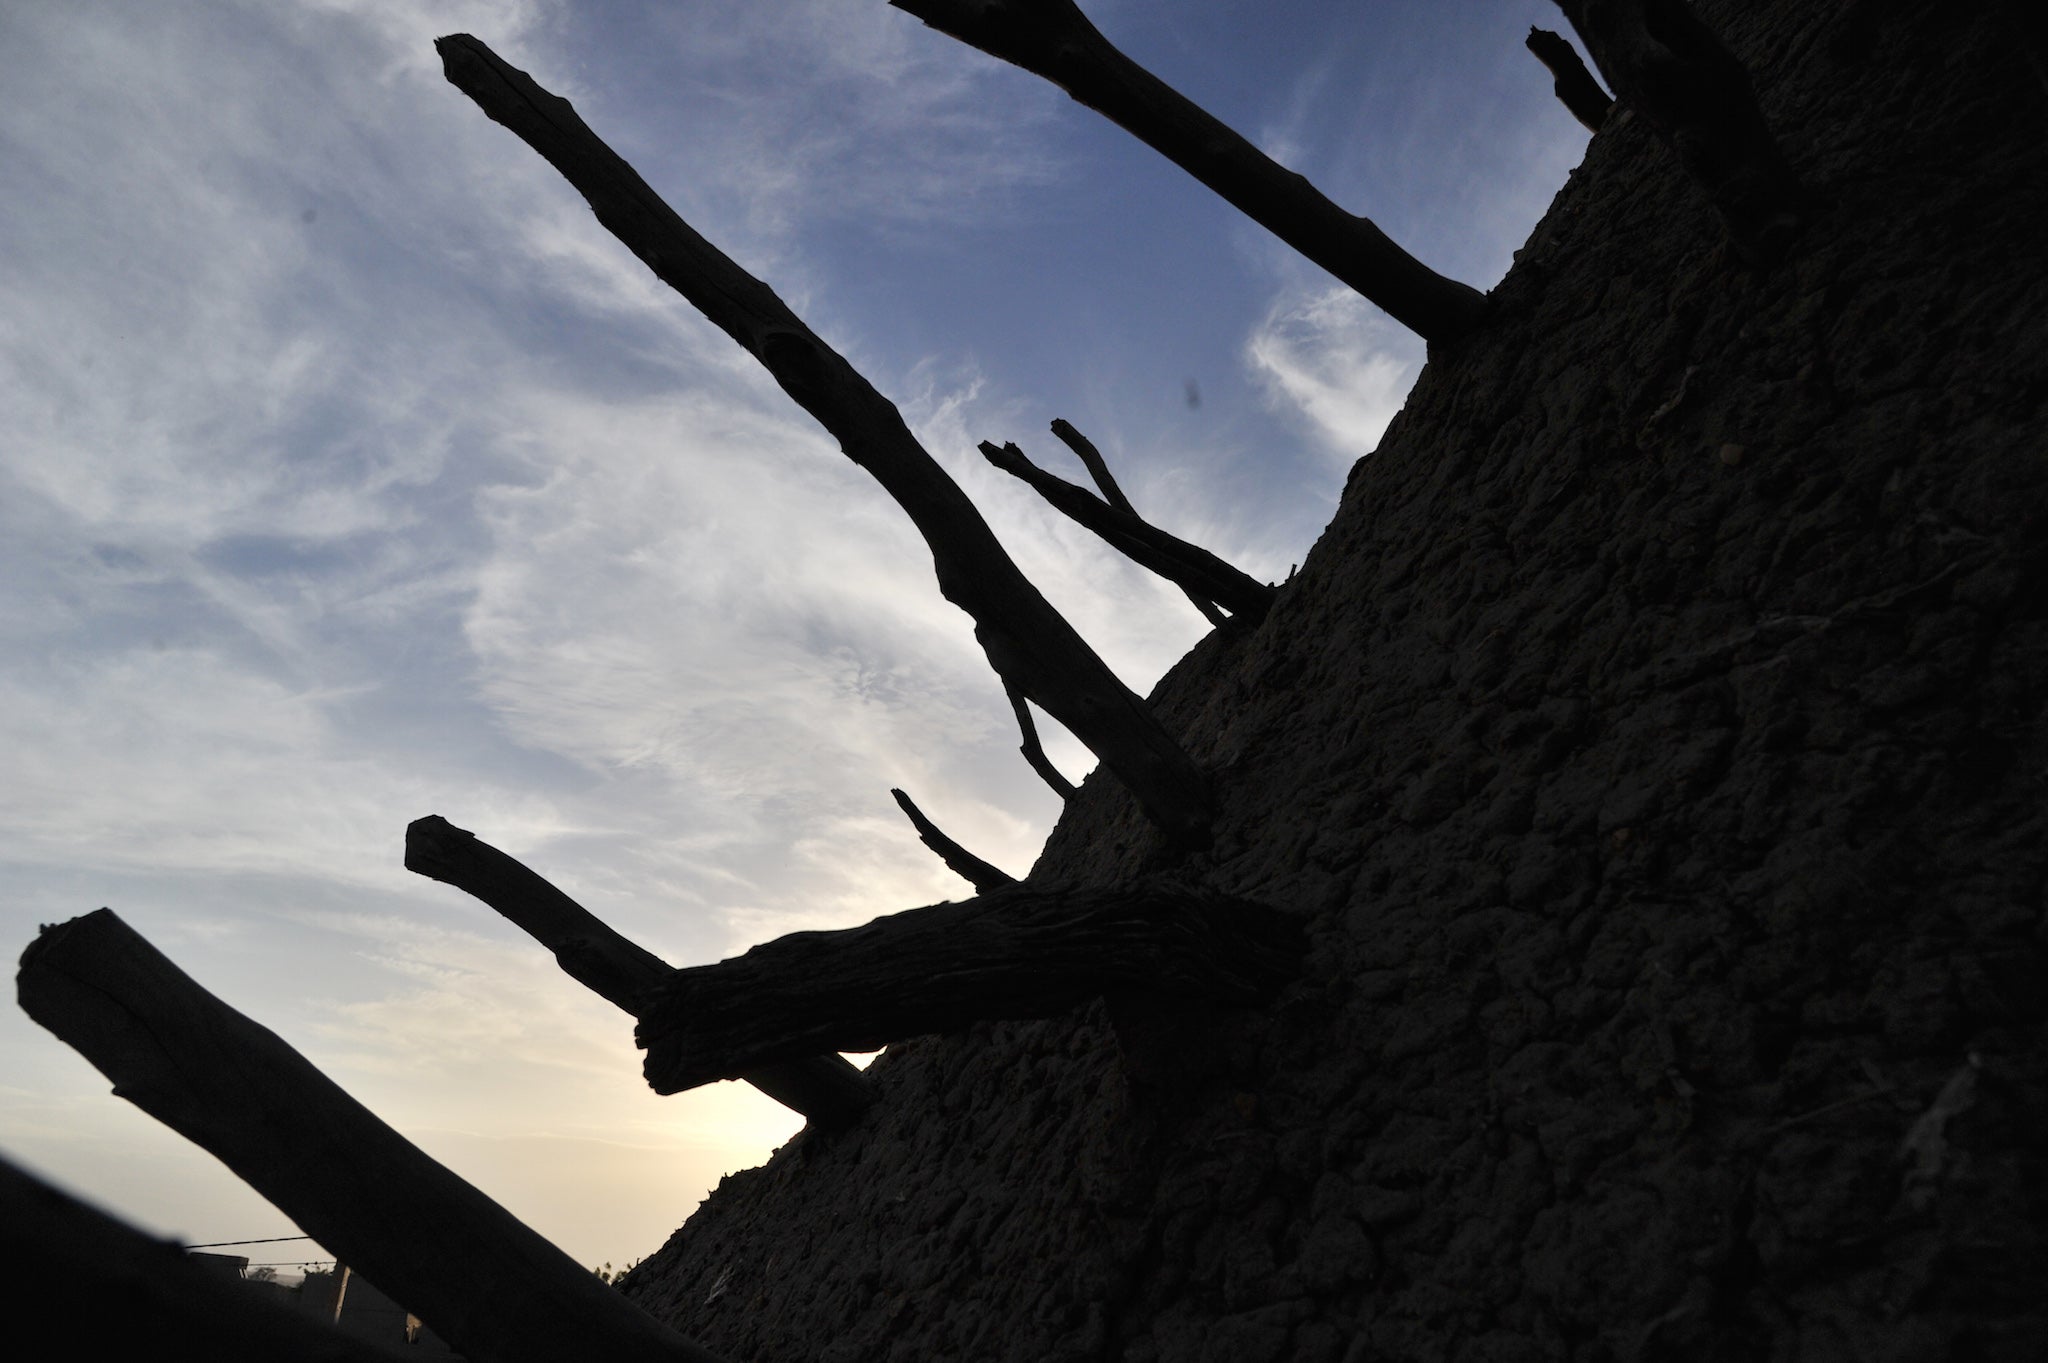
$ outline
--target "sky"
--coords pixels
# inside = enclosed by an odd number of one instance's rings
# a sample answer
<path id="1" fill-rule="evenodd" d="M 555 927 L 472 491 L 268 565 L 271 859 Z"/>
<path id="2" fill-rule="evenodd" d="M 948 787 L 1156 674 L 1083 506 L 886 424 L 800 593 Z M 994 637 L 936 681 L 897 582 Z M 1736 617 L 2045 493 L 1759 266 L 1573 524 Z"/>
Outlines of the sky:
<path id="1" fill-rule="evenodd" d="M 765 281 L 894 401 L 1034 580 L 1141 694 L 1206 628 L 1182 597 L 1057 516 L 973 449 L 1010 440 L 1065 478 L 1086 479 L 1046 427 L 1063 416 L 1100 445 L 1141 514 L 1270 581 L 1300 561 L 1419 369 L 1420 343 L 1099 115 L 875 0 L 448 0 L 0 0 L 0 927 L 17 955 L 41 925 L 109 906 L 217 996 L 275 1031 L 399 1130 L 588 1265 L 651 1254 L 723 1174 L 760 1163 L 801 1120 L 741 1083 L 660 1099 L 643 1085 L 629 1019 L 561 974 L 546 953 L 464 894 L 402 870 L 404 826 L 434 812 L 515 855 L 672 965 L 706 964 L 793 930 L 835 927 L 972 892 L 919 844 L 888 795 L 900 785 L 955 839 L 1016 875 L 1029 870 L 1059 801 L 1022 761 L 1006 700 L 906 518 L 761 371 L 613 241 L 547 165 L 443 80 L 431 39 L 467 30 L 562 96 L 698 229 Z M 1083 0 L 1111 41 L 1440 271 L 1483 288 L 1497 281 L 1586 144 L 1520 40 L 1557 12 L 1534 0 Z M 297 1233 L 213 1159 L 116 1097 L 84 1060 L 12 1008 L 0 1017 L 0 1153 L 154 1233 L 199 1244 Z M 1046 720 L 1047 751 L 1076 780 L 1093 759 Z M 237 1251 L 286 1266 L 327 1255 L 303 1242 Z"/>

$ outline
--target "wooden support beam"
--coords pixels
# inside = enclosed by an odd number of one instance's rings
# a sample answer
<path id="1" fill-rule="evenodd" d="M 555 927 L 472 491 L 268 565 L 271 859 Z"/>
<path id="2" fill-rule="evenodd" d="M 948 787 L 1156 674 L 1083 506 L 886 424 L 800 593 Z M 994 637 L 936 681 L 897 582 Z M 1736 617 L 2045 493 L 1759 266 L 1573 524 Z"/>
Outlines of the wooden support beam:
<path id="1" fill-rule="evenodd" d="M 1478 290 L 1435 273 L 1393 242 L 1370 219 L 1340 209 L 1299 174 L 1281 167 L 1252 144 L 1114 47 L 1071 0 L 890 0 L 936 30 L 1049 81 L 1136 136 L 1316 264 L 1428 340 L 1447 340 L 1474 328 L 1485 313 L 1485 298 Z"/>
<path id="2" fill-rule="evenodd" d="M 974 619 L 977 638 L 999 676 L 1064 723 L 1132 793 L 1149 818 L 1178 845 L 1205 845 L 1211 811 L 1205 780 L 1179 744 L 1014 564 L 969 498 L 915 439 L 896 408 L 802 322 L 773 292 L 699 235 L 579 118 L 568 102 L 546 91 L 467 34 L 436 40 L 448 80 L 553 165 L 586 198 L 599 221 L 661 278 L 757 359 L 789 395 L 837 438 L 848 457 L 875 477 L 915 523 L 931 549 L 941 592 Z"/>
<path id="3" fill-rule="evenodd" d="M 943 860 L 947 866 L 972 884 L 978 892 L 985 892 L 1016 883 L 1015 878 L 968 852 L 936 826 L 902 789 L 892 788 L 890 793 L 913 826 L 922 842 Z"/>
<path id="4" fill-rule="evenodd" d="M 214 998 L 107 909 L 44 929 L 24 953 L 16 980 L 21 1008 L 113 1080 L 116 1093 L 210 1152 L 344 1262 L 405 1304 L 462 1354 L 478 1363 L 561 1363 L 595 1357 L 623 1363 L 716 1363 L 716 1356 L 662 1325 L 376 1117 L 277 1036 Z"/>
<path id="5" fill-rule="evenodd" d="M 1764 267 L 1783 257 L 1801 222 L 1805 196 L 1764 120 L 1746 69 L 1684 0 L 1556 0 L 1617 98 L 1638 112 L 1675 152 L 1685 170 L 1703 188 L 1743 259 Z"/>
<path id="6" fill-rule="evenodd" d="M 1598 132 L 1615 103 L 1591 75 L 1576 51 L 1566 39 L 1552 31 L 1532 26 L 1524 44 L 1553 75 L 1553 91 L 1570 113 L 1590 132 Z"/>
<path id="7" fill-rule="evenodd" d="M 357 1339 L 309 1316 L 257 1284 L 240 1282 L 194 1262 L 174 1243 L 152 1237 L 0 1160 L 0 1258 L 7 1266 L 6 1298 L 14 1303 L 15 1330 L 25 1346 L 31 1322 L 40 1318 L 60 1342 L 52 1351 L 79 1358 L 112 1360 L 189 1359 L 220 1363 L 403 1363 L 415 1356 L 394 1339 L 387 1344 Z"/>
<path id="8" fill-rule="evenodd" d="M 643 1017 L 636 1038 L 647 1051 L 645 1074 L 657 1092 L 672 1093 L 728 1076 L 767 1060 L 825 1049 L 868 1050 L 919 1035 L 957 1031 L 977 1021 L 1052 1016 L 1100 995 L 1163 995 L 1237 1006 L 1263 1002 L 1292 976 L 1305 939 L 1295 917 L 1247 900 L 1163 882 L 1143 881 L 1125 887 L 1046 890 L 1017 885 L 963 901 L 914 909 L 842 931 L 794 933 L 719 964 L 675 971 Z"/>
<path id="9" fill-rule="evenodd" d="M 1270 607 L 1276 591 L 1206 550 L 1154 527 L 1130 511 L 1118 509 L 1090 492 L 1035 466 L 1013 442 L 998 446 L 984 440 L 978 447 L 990 463 L 1027 483 L 1057 509 L 1089 529 L 1138 564 L 1180 586 L 1192 596 L 1199 594 L 1251 622 L 1262 618 Z"/>
<path id="10" fill-rule="evenodd" d="M 1051 432 L 1074 452 L 1094 480 L 1104 500 L 1112 506 L 1133 516 L 1137 515 L 1134 507 L 1109 470 L 1107 463 L 1095 444 L 1064 419 L 1056 418 L 1050 424 Z M 1215 604 L 1184 585 L 1181 589 L 1190 602 L 1212 626 L 1221 625 L 1227 617 Z"/>
<path id="11" fill-rule="evenodd" d="M 636 1018 L 643 999 L 666 979 L 672 967 L 653 954 L 622 936 L 544 878 L 509 855 L 434 814 L 408 825 L 404 861 L 406 868 L 464 891 L 491 907 L 551 951 L 566 974 Z M 873 1100 L 873 1087 L 862 1072 L 836 1053 L 786 1061 L 738 1077 L 822 1127 L 850 1124 Z"/>

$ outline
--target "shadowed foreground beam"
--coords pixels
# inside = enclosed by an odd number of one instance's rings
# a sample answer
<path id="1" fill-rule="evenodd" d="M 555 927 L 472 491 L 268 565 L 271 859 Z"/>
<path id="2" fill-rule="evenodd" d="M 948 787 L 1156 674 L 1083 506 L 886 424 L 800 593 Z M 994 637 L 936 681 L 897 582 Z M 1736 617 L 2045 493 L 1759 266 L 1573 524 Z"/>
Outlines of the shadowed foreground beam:
<path id="1" fill-rule="evenodd" d="M 1181 587 L 1188 594 L 1205 598 L 1252 622 L 1264 617 L 1274 597 L 1275 589 L 1254 579 L 1207 550 L 1172 535 L 1033 464 L 1013 442 L 998 446 L 985 441 L 978 446 L 988 462 L 1027 483 L 1052 505 L 1140 565 Z"/>
<path id="2" fill-rule="evenodd" d="M 1301 926 L 1287 914 L 1255 902 L 1156 881 L 1123 887 L 1047 890 L 1018 885 L 963 901 L 910 910 L 843 931 L 793 933 L 719 964 L 675 971 L 643 1016 L 636 1038 L 647 1051 L 645 1073 L 657 1092 L 673 1093 L 737 1073 L 764 1060 L 824 1050 L 869 1050 L 918 1035 L 958 1031 L 977 1021 L 1052 1016 L 1100 995 L 1146 994 L 1246 1005 L 1265 1000 L 1291 975 L 1303 945 Z"/>
<path id="3" fill-rule="evenodd" d="M 23 954 L 17 980 L 21 1008 L 113 1080 L 115 1092 L 214 1155 L 308 1234 L 428 1323 L 464 1355 L 480 1363 L 563 1363 L 597 1357 L 624 1363 L 716 1363 L 717 1357 L 663 1326 L 480 1192 L 404 1139 L 274 1034 L 211 996 L 109 910 L 104 909 L 44 930 Z"/>
<path id="4" fill-rule="evenodd" d="M 17 1326 L 28 1313 L 59 1326 L 63 1356 L 117 1360 L 202 1359 L 212 1363 L 407 1363 L 411 1351 L 350 1336 L 269 1295 L 258 1285 L 236 1281 L 189 1259 L 176 1244 L 151 1237 L 0 1160 L 0 1257 L 8 1266 L 7 1295 L 18 1304 Z"/>
<path id="5" fill-rule="evenodd" d="M 437 39 L 447 79 L 552 164 L 587 200 L 599 221 L 657 275 L 756 358 L 787 393 L 839 440 L 843 453 L 871 474 L 909 515 L 932 551 L 941 594 L 972 616 L 977 638 L 998 675 L 1062 722 L 1134 796 L 1152 822 L 1180 845 L 1206 844 L 1211 810 L 1204 780 L 1181 746 L 1018 569 L 967 496 L 912 435 L 895 406 L 808 328 L 775 294 L 692 229 L 634 170 L 587 127 L 566 100 L 551 94 L 468 34 Z"/>
<path id="6" fill-rule="evenodd" d="M 488 905 L 551 951 L 566 974 L 636 1018 L 643 998 L 672 974 L 669 964 L 622 936 L 544 878 L 509 855 L 438 816 L 429 815 L 408 825 L 404 863 L 407 869 L 458 888 Z M 873 1099 L 873 1088 L 862 1072 L 836 1053 L 800 1058 L 737 1076 L 822 1127 L 850 1123 Z"/>
<path id="7" fill-rule="evenodd" d="M 890 0 L 932 28 L 1049 81 L 1139 138 L 1297 251 L 1429 341 L 1448 339 L 1472 329 L 1484 313 L 1484 296 L 1472 287 L 1439 275 L 1399 247 L 1369 220 L 1338 207 L 1299 174 L 1281 167 L 1251 143 L 1115 48 L 1070 0 Z"/>
<path id="8" fill-rule="evenodd" d="M 903 790 L 893 787 L 890 793 L 917 832 L 920 840 L 957 874 L 970 882 L 978 892 L 985 892 L 1016 883 L 1014 877 L 967 851 L 935 825 Z"/>

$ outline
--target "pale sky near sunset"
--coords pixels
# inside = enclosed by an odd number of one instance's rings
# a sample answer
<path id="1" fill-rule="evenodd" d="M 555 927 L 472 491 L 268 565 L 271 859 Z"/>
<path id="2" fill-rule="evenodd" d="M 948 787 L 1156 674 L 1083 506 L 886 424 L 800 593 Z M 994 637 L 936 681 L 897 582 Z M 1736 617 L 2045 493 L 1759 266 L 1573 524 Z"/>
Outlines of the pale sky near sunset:
<path id="1" fill-rule="evenodd" d="M 213 992 L 278 1033 L 379 1114 L 586 1264 L 652 1253 L 722 1174 L 761 1162 L 798 1119 L 742 1084 L 657 1099 L 642 1083 L 630 1023 L 482 905 L 401 868 L 405 824 L 435 812 L 514 854 L 674 965 L 707 963 L 791 930 L 838 926 L 972 892 L 919 844 L 887 793 L 900 785 L 969 849 L 1022 875 L 1056 818 L 1057 800 L 1022 762 L 1006 700 L 906 518 L 764 374 L 617 245 L 548 166 L 441 78 L 433 37 L 468 30 L 575 106 L 695 226 L 767 282 L 888 394 L 1056 605 L 1140 693 L 1203 632 L 1187 603 L 982 463 L 975 442 L 1015 440 L 1043 466 L 1086 478 L 1045 428 L 1064 416 L 1099 444 L 1142 514 L 1272 581 L 1301 559 L 1415 375 L 1422 346 L 1099 115 L 875 1 L 3 0 L 0 41 L 0 925 L 13 955 L 45 924 L 109 905 Z M 1082 0 L 1112 41 L 1443 272 L 1491 287 L 1585 148 L 1522 37 L 1562 18 L 1538 0 Z M 0 1153 L 153 1231 L 200 1243 L 293 1234 L 293 1226 L 209 1157 L 129 1106 L 83 1060 L 12 1008 L 0 1022 Z M 1048 730 L 1051 755 L 1075 779 L 1091 764 L 1071 738 Z M 284 1245 L 249 1250 L 292 1263 L 321 1251 Z"/>

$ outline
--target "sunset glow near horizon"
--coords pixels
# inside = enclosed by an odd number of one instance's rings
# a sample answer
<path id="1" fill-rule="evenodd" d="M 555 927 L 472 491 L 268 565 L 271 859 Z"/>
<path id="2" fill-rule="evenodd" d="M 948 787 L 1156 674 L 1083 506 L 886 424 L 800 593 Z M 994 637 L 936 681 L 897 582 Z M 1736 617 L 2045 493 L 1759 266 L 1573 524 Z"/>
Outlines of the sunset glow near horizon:
<path id="1" fill-rule="evenodd" d="M 766 940 L 972 893 L 917 842 L 888 795 L 899 785 L 964 846 L 1021 876 L 1058 816 L 1058 800 L 1022 762 L 1007 701 L 907 519 L 760 370 L 609 237 L 552 169 L 443 80 L 432 38 L 468 30 L 574 106 L 692 224 L 770 286 L 900 407 L 1035 582 L 1140 693 L 1206 629 L 1178 592 L 1108 551 L 976 454 L 977 440 L 1012 441 L 1065 478 L 1085 477 L 1046 428 L 1065 417 L 1099 445 L 1141 514 L 1270 581 L 1300 561 L 1415 377 L 1422 345 L 1145 147 L 1055 90 L 874 1 L 599 3 L 81 3 L 0 11 L 0 281 L 1 456 L 0 909 L 16 955 L 45 924 L 108 905 L 222 1000 L 272 1029 L 392 1125 L 588 1265 L 653 1253 L 723 1174 L 760 1163 L 800 1119 L 739 1083 L 659 1099 L 642 1082 L 630 1023 L 479 902 L 401 868 L 406 823 L 435 812 L 525 861 L 626 935 L 677 965 L 709 963 Z M 1111 41 L 1437 269 L 1483 288 L 1496 283 L 1587 142 L 1521 44 L 1529 25 L 1562 26 L 1550 3 L 1124 3 L 1083 3 Z M 204 1153 L 118 1099 L 82 1059 L 13 1009 L 0 1026 L 0 1153 L 152 1232 L 205 1243 L 293 1234 L 291 1223 Z M 1048 753 L 1075 780 L 1093 759 L 1048 721 Z"/>

